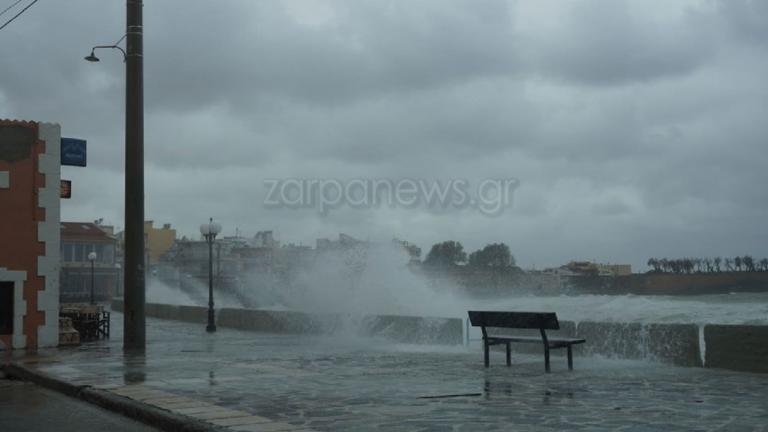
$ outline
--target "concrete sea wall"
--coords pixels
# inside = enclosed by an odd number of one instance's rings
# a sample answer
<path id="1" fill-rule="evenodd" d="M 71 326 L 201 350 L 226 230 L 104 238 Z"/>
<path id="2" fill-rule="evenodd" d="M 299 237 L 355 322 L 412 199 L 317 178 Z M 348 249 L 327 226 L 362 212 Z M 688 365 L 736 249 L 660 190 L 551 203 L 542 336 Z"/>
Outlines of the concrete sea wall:
<path id="1" fill-rule="evenodd" d="M 704 329 L 704 338 L 706 350 L 705 354 L 707 367 L 721 368 L 740 371 L 768 373 L 768 326 L 730 325 L 707 325 Z"/>
<path id="2" fill-rule="evenodd" d="M 381 337 L 398 342 L 457 345 L 463 343 L 463 321 L 458 318 L 444 318 L 386 315 L 355 316 L 339 314 L 311 314 L 303 312 L 230 308 L 224 308 L 216 310 L 216 325 L 235 329 L 284 334 L 330 334 L 342 332 L 362 336 Z M 147 303 L 145 309 L 147 316 L 163 319 L 177 320 L 204 324 L 207 320 L 207 308 L 199 306 L 187 306 Z M 112 303 L 112 311 L 123 311 L 123 300 L 115 299 Z"/>
<path id="3" fill-rule="evenodd" d="M 651 324 L 600 322 L 585 322 L 560 321 L 560 331 L 547 331 L 547 335 L 552 338 L 561 337 L 576 337 L 586 339 L 586 343 L 573 346 L 575 355 L 600 355 L 608 358 L 631 359 L 649 359 L 679 366 L 702 366 L 699 342 L 699 327 L 692 324 Z M 542 344 L 512 344 L 513 352 L 524 353 L 541 353 L 543 349 Z M 508 330 L 502 331 L 494 331 L 490 334 L 500 333 L 533 336 L 539 336 L 539 330 Z M 553 355 L 565 355 L 565 350 L 552 350 Z"/>
<path id="4" fill-rule="evenodd" d="M 739 371 L 768 373 L 768 326 L 726 325 L 664 324 L 651 323 L 577 322 L 561 321 L 561 330 L 547 332 L 550 337 L 580 337 L 586 339 L 586 343 L 574 347 L 575 355 L 598 355 L 610 358 L 633 359 L 649 359 L 678 366 L 719 368 Z M 340 314 L 313 314 L 291 311 L 222 308 L 217 311 L 217 325 L 221 327 L 282 334 L 326 334 L 341 333 L 384 338 L 402 343 L 462 344 L 464 335 L 464 320 L 457 318 L 440 318 L 388 315 L 353 316 Z M 207 307 L 147 303 L 146 316 L 204 324 L 207 319 Z M 512 344 L 514 353 L 542 353 L 541 344 Z M 538 335 L 538 331 L 519 331 L 499 330 L 497 333 Z M 113 299 L 112 310 L 123 311 L 123 301 Z M 553 355 L 564 355 L 564 350 L 554 350 Z"/>
<path id="5" fill-rule="evenodd" d="M 699 326 L 692 324 L 655 324 L 599 322 L 579 322 L 575 327 L 575 337 L 580 337 L 586 339 L 587 343 L 579 346 L 576 352 L 591 355 L 596 354 L 613 358 L 640 359 L 650 359 L 679 366 L 703 366 L 700 353 L 699 334 Z"/>

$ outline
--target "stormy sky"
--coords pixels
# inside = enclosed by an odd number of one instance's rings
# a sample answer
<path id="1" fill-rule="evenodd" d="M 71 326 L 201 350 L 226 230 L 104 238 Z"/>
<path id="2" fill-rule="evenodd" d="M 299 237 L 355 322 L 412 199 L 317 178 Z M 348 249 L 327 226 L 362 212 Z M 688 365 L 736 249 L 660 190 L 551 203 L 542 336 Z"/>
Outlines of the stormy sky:
<path id="1" fill-rule="evenodd" d="M 470 251 L 492 242 L 507 242 L 520 265 L 540 268 L 578 259 L 630 263 L 641 271 L 649 257 L 768 255 L 768 2 L 756 0 L 657 1 L 589 0 L 582 1 L 440 0 L 145 0 L 145 98 L 146 218 L 175 225 L 183 235 L 198 236 L 198 225 L 212 216 L 223 224 L 226 235 L 272 229 L 280 241 L 314 245 L 314 239 L 343 233 L 370 240 L 408 239 L 426 250 L 440 240 L 459 240 Z M 62 177 L 73 181 L 73 198 L 62 202 L 62 220 L 97 220 L 123 227 L 124 68 L 119 52 L 99 51 L 100 64 L 83 61 L 93 45 L 116 42 L 125 30 L 125 1 L 41 0 L 0 33 L 0 117 L 59 122 L 64 136 L 86 138 L 90 144 L 88 168 L 62 167 Z M 418 179 L 443 182 L 462 178 L 474 187 L 485 179 L 519 179 L 509 207 L 491 216 L 475 209 L 424 205 L 357 208 L 343 205 L 321 214 L 316 208 L 277 208 L 264 205 L 267 179 Z"/>

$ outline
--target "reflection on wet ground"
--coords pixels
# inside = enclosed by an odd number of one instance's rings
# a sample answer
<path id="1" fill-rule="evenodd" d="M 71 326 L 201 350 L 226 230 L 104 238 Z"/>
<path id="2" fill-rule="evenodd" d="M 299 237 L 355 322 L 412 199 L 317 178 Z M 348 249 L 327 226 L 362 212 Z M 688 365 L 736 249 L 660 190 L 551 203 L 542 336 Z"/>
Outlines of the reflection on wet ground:
<path id="1" fill-rule="evenodd" d="M 113 325 L 115 336 L 111 341 L 67 349 L 43 351 L 37 355 L 16 358 L 29 366 L 74 382 L 111 388 L 141 383 L 143 387 L 263 417 L 297 428 L 332 431 L 389 430 L 644 430 L 763 430 L 768 422 L 768 376 L 695 368 L 677 368 L 650 363 L 576 357 L 574 372 L 568 372 L 564 358 L 553 357 L 553 374 L 544 374 L 541 356 L 515 356 L 511 369 L 499 362 L 485 370 L 479 348 L 394 345 L 374 340 L 260 334 L 223 329 L 207 335 L 203 325 L 149 319 L 148 324 L 148 346 L 146 355 L 123 356 L 119 325 Z M 123 318 L 116 313 L 113 318 L 119 324 Z"/>

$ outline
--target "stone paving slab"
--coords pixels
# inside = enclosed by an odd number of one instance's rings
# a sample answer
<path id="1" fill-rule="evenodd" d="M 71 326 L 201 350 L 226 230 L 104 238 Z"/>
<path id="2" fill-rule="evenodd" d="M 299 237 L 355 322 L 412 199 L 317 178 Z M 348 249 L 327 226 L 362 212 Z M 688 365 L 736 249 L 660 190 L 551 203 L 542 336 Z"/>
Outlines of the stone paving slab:
<path id="1" fill-rule="evenodd" d="M 432 431 L 585 430 L 668 431 L 765 430 L 768 423 L 768 375 L 666 366 L 647 362 L 618 361 L 596 357 L 575 357 L 575 371 L 569 372 L 563 360 L 553 359 L 553 374 L 544 374 L 542 356 L 515 355 L 512 368 L 505 367 L 502 353 L 492 353 L 492 368 L 483 368 L 480 347 L 436 347 L 388 344 L 377 341 L 332 337 L 278 336 L 221 329 L 215 334 L 206 334 L 204 322 L 199 325 L 149 319 L 148 328 L 149 345 L 145 356 L 122 355 L 118 324 L 111 341 L 86 344 L 77 349 L 42 350 L 36 355 L 15 355 L 15 360 L 52 375 L 92 382 L 118 394 L 183 415 L 210 413 L 212 425 L 228 426 L 233 430 L 277 430 L 358 431 L 379 430 Z M 122 316 L 113 314 L 117 324 Z"/>
<path id="2" fill-rule="evenodd" d="M 219 420 L 236 418 L 240 418 L 248 416 L 248 413 L 242 411 L 238 411 L 229 409 L 224 409 L 222 410 L 214 410 L 203 412 L 191 414 L 190 416 L 198 419 L 205 420 Z"/>
<path id="3" fill-rule="evenodd" d="M 235 430 L 256 430 L 265 432 L 276 431 L 295 431 L 300 427 L 271 420 L 265 417 L 256 416 L 244 411 L 235 410 L 211 403 L 182 396 L 176 396 L 168 392 L 141 385 L 114 386 L 109 391 L 115 394 L 182 415 L 205 421 L 214 426 L 226 427 Z"/>
<path id="4" fill-rule="evenodd" d="M 209 403 L 205 403 L 204 405 L 199 405 L 195 407 L 189 408 L 182 408 L 172 409 L 174 412 L 185 415 L 191 415 L 200 413 L 211 412 L 212 410 L 223 409 L 227 408 L 221 408 Z"/>
<path id="5" fill-rule="evenodd" d="M 211 423 L 222 426 L 241 426 L 264 423 L 268 423 L 273 422 L 265 417 L 256 416 L 252 415 L 249 415 L 245 417 L 230 418 L 226 419 L 215 419 L 211 421 Z"/>
<path id="6" fill-rule="evenodd" d="M 300 429 L 290 424 L 277 422 L 272 422 L 268 423 L 254 424 L 249 425 L 235 426 L 230 429 L 237 431 L 252 432 L 271 432 L 292 431 L 292 432 L 300 430 L 304 431 L 306 429 Z"/>
<path id="7" fill-rule="evenodd" d="M 145 402 L 150 403 L 164 409 L 172 411 L 177 411 L 181 409 L 194 408 L 204 406 L 209 406 L 210 404 L 200 401 L 196 401 L 190 400 L 189 402 L 171 403 L 160 403 L 149 401 Z"/>

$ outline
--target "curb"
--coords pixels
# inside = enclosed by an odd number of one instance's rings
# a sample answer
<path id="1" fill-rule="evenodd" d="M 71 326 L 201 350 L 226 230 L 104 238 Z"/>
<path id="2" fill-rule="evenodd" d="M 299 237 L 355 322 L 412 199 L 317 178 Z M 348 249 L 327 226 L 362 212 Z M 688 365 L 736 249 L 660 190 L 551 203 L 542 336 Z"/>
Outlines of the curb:
<path id="1" fill-rule="evenodd" d="M 172 413 L 168 411 L 102 390 L 86 385 L 76 385 L 14 363 L 10 363 L 0 366 L 6 377 L 30 382 L 77 399 L 81 400 L 165 431 L 174 432 L 195 432 L 224 431 L 224 428 L 199 420 Z"/>

